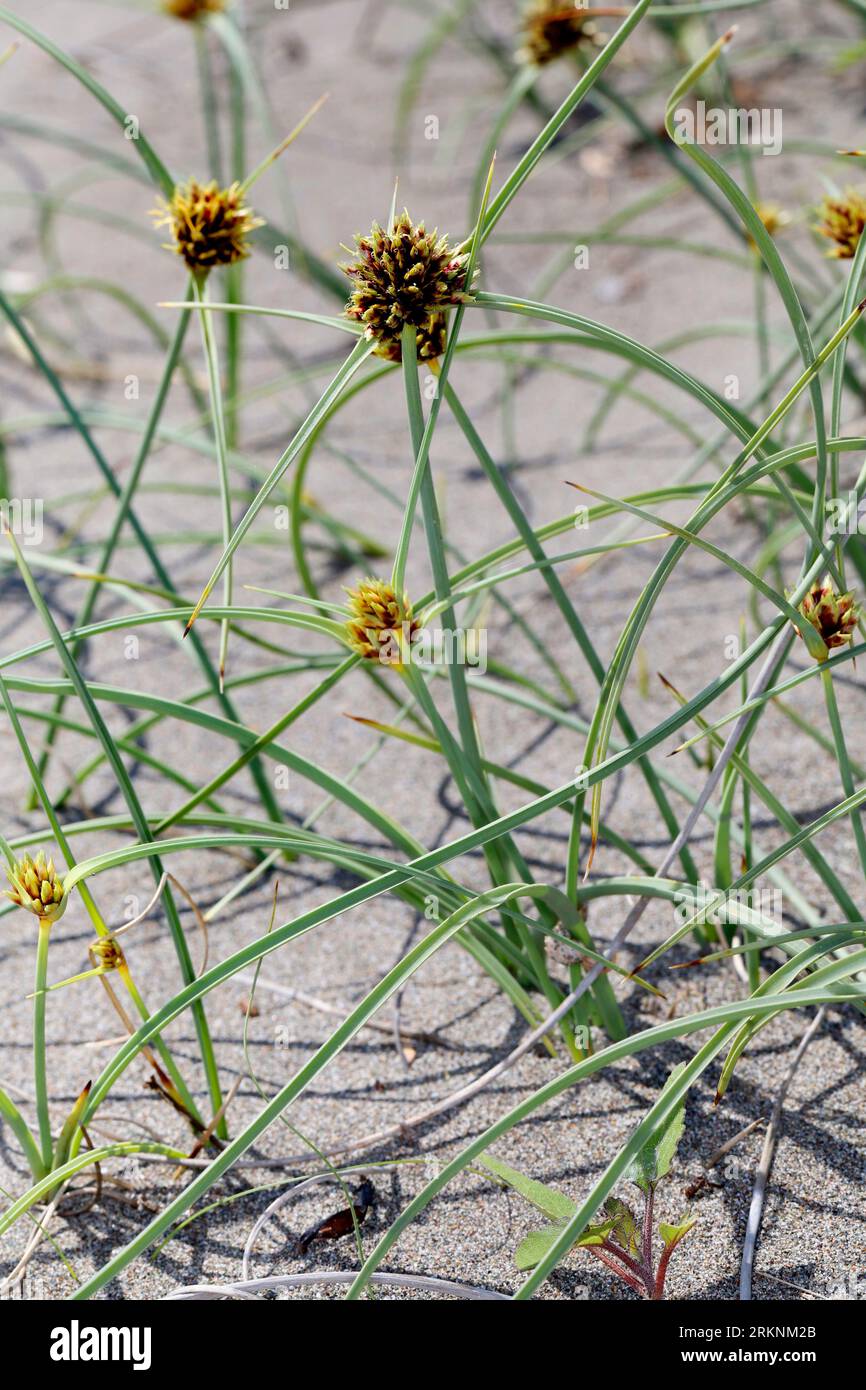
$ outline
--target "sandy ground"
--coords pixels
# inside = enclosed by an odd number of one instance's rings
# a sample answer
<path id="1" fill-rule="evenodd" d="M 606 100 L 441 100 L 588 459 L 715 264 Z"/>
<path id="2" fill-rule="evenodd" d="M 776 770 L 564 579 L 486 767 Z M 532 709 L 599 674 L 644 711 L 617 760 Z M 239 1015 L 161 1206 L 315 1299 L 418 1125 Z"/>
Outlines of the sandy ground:
<path id="1" fill-rule="evenodd" d="M 139 1259 L 106 1291 L 109 1298 L 157 1299 L 181 1284 L 238 1278 L 245 1236 L 279 1180 L 316 1166 L 306 1144 L 325 1150 L 402 1121 L 478 1075 L 515 1045 L 526 1025 L 466 954 L 452 944 L 421 970 L 401 998 L 400 1026 L 437 1034 L 442 1044 L 414 1042 L 412 1062 L 392 1035 L 364 1031 L 254 1149 L 256 1157 L 288 1160 L 285 1171 L 249 1166 L 222 1181 L 213 1196 L 234 1199 L 201 1216 L 152 1258 Z M 300 228 L 312 249 L 330 263 L 353 232 L 386 215 L 393 181 L 392 122 L 404 62 L 422 32 L 406 9 L 337 2 L 293 6 L 288 14 L 248 4 L 280 132 L 327 89 L 332 99 L 283 164 Z M 754 1290 L 760 1298 L 825 1297 L 864 1273 L 862 1024 L 852 1010 L 832 1010 L 792 1084 L 767 1204 Z M 105 174 L 89 158 L 2 127 L 7 286 L 23 288 L 50 270 L 123 282 L 148 305 L 182 295 L 183 277 L 148 226 L 149 188 Z M 514 484 L 536 523 L 572 507 L 566 476 L 615 493 L 669 479 L 694 456 L 686 438 L 637 405 L 621 404 L 591 454 L 580 446 L 599 388 L 558 372 L 531 376 L 518 389 L 510 443 L 492 366 L 459 360 L 453 378 L 496 457 L 515 463 Z M 327 1038 L 336 1018 L 268 987 L 296 990 L 342 1010 L 359 1001 L 425 928 L 400 902 L 378 899 L 266 960 L 248 1050 L 258 1084 L 270 1094 Z M 183 27 L 136 8 L 46 0 L 31 17 L 122 97 L 173 169 L 196 172 L 204 160 L 191 37 Z M 568 270 L 548 297 L 656 345 L 684 326 L 743 323 L 753 313 L 752 277 L 706 258 L 602 244 L 591 248 L 590 273 Z M 498 1144 L 500 1157 L 579 1198 L 604 1168 L 656 1095 L 669 1067 L 700 1043 L 694 1038 L 617 1065 L 565 1095 Z M 411 119 L 400 192 L 414 214 L 462 236 L 478 148 L 500 99 L 499 78 L 471 51 L 452 45 L 432 68 Z M 544 165 L 505 221 L 484 269 L 487 288 L 529 295 L 551 252 L 506 241 L 524 230 L 589 230 L 667 175 L 655 155 L 630 156 L 614 130 L 592 150 Z M 843 11 L 775 1 L 743 34 L 794 37 L 788 57 L 749 61 L 741 80 L 761 84 L 762 102 L 784 108 L 786 139 L 862 144 L 862 96 L 855 69 L 840 78 L 828 66 L 841 36 L 854 34 Z M 742 614 L 743 587 L 702 554 L 681 564 L 644 639 L 645 687 L 630 683 L 627 704 L 641 730 L 670 711 L 656 669 L 691 694 L 718 668 Z M 507 1291 L 519 1285 L 511 1254 L 534 1220 L 527 1206 L 473 1174 L 456 1182 L 400 1240 L 387 1266 Z M 334 514 L 393 546 L 400 513 L 346 466 L 344 451 L 401 496 L 410 464 L 398 381 L 390 379 L 345 410 L 313 460 L 307 487 Z M 46 346 L 78 403 L 140 418 L 162 360 L 142 325 L 94 292 L 80 313 L 69 300 L 43 313 Z M 362 1157 L 378 1198 L 362 1230 L 367 1249 L 437 1164 L 562 1067 L 546 1054 L 528 1056 L 468 1106 Z M 751 1120 L 766 1115 L 807 1020 L 788 1018 L 768 1026 L 744 1058 L 722 1107 L 713 1110 L 714 1071 L 689 1096 L 687 1137 L 659 1199 L 664 1219 L 679 1218 L 703 1162 Z M 322 329 L 259 322 L 250 326 L 247 387 L 285 379 L 243 411 L 242 441 L 251 468 L 269 468 L 335 359 L 334 339 Z M 673 1298 L 735 1299 L 742 1237 L 761 1136 L 755 1131 L 692 1207 L 700 1222 L 668 1279 Z M 52 1235 L 79 1279 L 105 1263 L 179 1187 L 169 1170 L 131 1160 L 114 1165 L 96 1207 L 55 1221 Z M 81 515 L 80 493 L 94 485 L 94 464 L 68 432 L 34 424 L 9 438 L 9 467 L 19 492 L 36 476 L 53 545 L 74 521 L 91 541 L 106 533 L 111 506 Z M 431 848 L 468 826 L 454 787 L 428 753 L 405 747 L 376 754 L 357 786 Z M 53 1114 L 58 1122 L 83 1083 L 101 1069 L 121 1028 L 95 981 L 53 996 L 48 1019 Z M 104 113 L 46 57 L 25 45 L 2 75 L 3 109 L 129 155 Z M 444 417 L 433 457 L 450 544 L 472 556 L 508 538 L 511 530 L 450 421 Z M 475 714 L 490 753 L 553 787 L 580 759 L 580 742 L 524 710 L 479 698 Z M 26 1111 L 32 1095 L 28 991 L 34 938 L 21 914 L 2 919 L 0 1073 Z M 810 742 L 793 751 L 790 725 L 772 713 L 752 751 L 755 767 L 804 823 L 840 799 L 836 770 Z M 84 667 L 93 679 L 184 698 L 202 684 L 186 649 L 150 628 L 133 659 L 117 633 L 89 644 Z M 213 544 L 184 542 L 183 532 L 217 533 L 217 504 L 153 490 L 139 500 L 180 589 L 194 597 L 212 565 Z M 341 714 L 378 712 L 360 677 L 310 712 L 285 742 L 345 776 L 370 747 L 370 734 Z M 657 553 L 647 548 L 565 579 L 576 601 L 593 614 L 592 635 L 606 657 Z M 292 1202 L 261 1238 L 254 1274 L 353 1267 L 350 1241 L 297 1254 L 294 1237 L 342 1202 L 326 1187 Z M 633 1029 L 735 997 L 743 988 L 726 966 L 661 979 L 667 1002 L 618 987 Z M 224 1081 L 241 1080 L 230 1118 L 237 1133 L 262 1105 L 240 1046 L 246 986 L 235 979 L 207 999 Z M 130 1067 L 91 1136 L 156 1134 L 184 1142 L 183 1125 L 145 1085 L 146 1068 Z M 753 340 L 730 327 L 677 350 L 676 358 L 719 391 L 734 372 L 747 400 L 758 370 Z M 639 776 L 610 783 L 604 814 L 656 861 L 668 842 Z M 588 717 L 595 692 L 535 579 L 513 583 L 508 596 L 563 662 Z M 152 1007 L 177 989 L 175 960 L 162 918 L 135 929 L 128 957 Z M 229 747 L 189 728 L 155 731 L 146 747 L 199 783 L 230 756 Z M 730 248 L 735 242 L 695 197 L 683 197 L 642 219 L 637 230 Z M 211 964 L 265 930 L 273 884 L 265 883 L 220 914 L 209 931 Z M 334 312 L 336 306 L 262 256 L 250 265 L 248 301 Z M 758 162 L 762 193 L 801 207 L 816 197 L 816 160 L 795 153 Z M 585 1254 L 572 1255 L 536 1296 L 555 1299 L 632 1297 Z M 6 338 L 0 368 L 7 421 L 55 409 L 38 375 L 22 364 Z M 304 861 L 280 873 L 280 922 L 347 886 L 323 866 Z M 186 853 L 171 866 L 204 909 L 238 878 L 237 859 Z M 273 543 L 241 549 L 237 583 L 296 587 L 284 532 Z M 519 837 L 538 878 L 561 883 L 568 821 L 560 813 Z M 312 683 L 296 676 L 238 691 L 237 704 L 252 727 L 264 728 Z M 50 974 L 59 980 L 86 967 L 87 919 L 76 904 L 56 928 Z M 41 636 L 21 586 L 4 571 L 0 633 L 4 653 Z M 163 441 L 148 463 L 148 483 L 211 481 L 210 460 Z M 490 653 L 549 683 L 538 657 L 494 609 L 490 616 Z M 64 1298 L 73 1284 L 55 1249 L 44 1247 L 27 1273 L 25 1297 Z M 3 830 L 23 830 L 24 775 L 9 732 L 4 730 Z M 128 894 L 147 900 L 147 872 L 100 878 L 99 899 L 110 921 L 122 921 Z M 862 678 L 850 668 L 839 684 L 854 757 L 865 757 Z M 820 848 L 855 897 L 863 891 L 846 831 L 824 836 Z M 760 544 L 743 513 L 714 526 L 710 537 L 748 562 Z M 301 821 L 321 806 L 321 792 L 296 775 L 277 794 L 288 818 Z M 123 809 L 114 784 L 100 773 L 85 783 L 76 812 L 106 815 Z M 48 572 L 39 576 L 60 623 L 72 622 L 82 585 Z M 634 960 L 672 929 L 669 910 L 651 906 L 623 959 Z M 198 1096 L 203 1094 L 190 1024 L 182 1020 L 166 1034 Z M 316 822 L 323 831 L 379 847 L 374 832 L 333 806 Z M 140 763 L 136 783 L 149 815 L 172 808 L 178 796 Z M 105 428 L 96 435 L 120 478 L 133 460 L 135 435 Z M 0 1130 L 1 1187 L 20 1193 L 27 1179 L 12 1136 Z M 500 167 L 510 169 L 536 127 L 534 116 L 520 114 L 499 147 Z M 639 384 L 700 431 L 707 426 L 695 405 L 645 377 Z M 86 738 L 64 736 L 52 788 L 92 750 Z M 276 174 L 263 181 L 257 204 L 276 227 L 287 214 Z M 790 860 L 790 877 L 815 906 L 830 911 L 820 884 L 803 861 Z M 599 900 L 589 922 L 598 943 L 609 940 L 622 919 L 610 900 Z M 39 239 L 36 212 L 49 188 L 71 200 Z M 227 809 L 255 814 L 252 784 L 242 779 L 222 798 Z M 31 1231 L 23 1221 L 2 1241 L 3 1268 L 11 1270 Z M 318 578 L 329 595 L 351 577 L 318 552 Z M 705 821 L 692 841 L 702 870 L 710 874 L 713 831 Z M 139 228 L 108 230 L 80 215 L 96 205 Z M 483 864 L 471 856 L 453 867 L 464 882 L 484 885 Z M 166 417 L 179 427 L 193 417 L 179 386 Z M 427 584 L 420 536 L 408 577 L 416 592 Z M 119 556 L 123 574 L 150 578 L 130 544 Z M 778 834 L 757 807 L 755 841 L 769 849 Z M 619 855 L 602 846 L 593 872 L 622 873 Z M 91 832 L 75 841 L 84 853 L 118 841 Z M 564 90 L 562 75 L 548 74 L 543 91 L 551 105 Z M 791 701 L 808 717 L 818 697 L 806 686 Z M 250 129 L 250 163 L 269 147 L 258 127 Z M 793 228 L 790 243 L 815 264 L 804 229 Z M 581 365 L 609 373 L 614 360 L 587 352 Z M 237 644 L 237 668 L 269 659 Z M 499 30 L 506 33 L 511 5 L 488 7 Z M 311 382 L 290 379 L 299 362 L 317 366 Z M 141 401 L 124 398 L 129 374 L 140 378 Z M 424 140 L 427 117 L 439 117 L 440 140 Z M 105 706 L 115 729 L 134 717 Z M 523 794 L 505 788 L 501 808 L 519 804 Z M 677 775 L 697 786 L 695 770 L 676 762 Z M 39 658 L 29 669 L 51 675 L 54 663 Z M 106 594 L 99 613 L 123 610 Z"/>

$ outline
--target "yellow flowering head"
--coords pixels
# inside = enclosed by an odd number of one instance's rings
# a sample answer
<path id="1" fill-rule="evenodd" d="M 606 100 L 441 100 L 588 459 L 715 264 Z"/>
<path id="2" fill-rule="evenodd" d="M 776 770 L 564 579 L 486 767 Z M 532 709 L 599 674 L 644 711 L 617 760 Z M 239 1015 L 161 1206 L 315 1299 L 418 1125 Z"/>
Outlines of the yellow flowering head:
<path id="1" fill-rule="evenodd" d="M 540 66 L 553 62 L 563 54 L 580 46 L 599 47 L 606 43 L 606 36 L 600 32 L 587 6 L 578 4 L 571 0 L 529 0 L 522 17 L 521 26 L 521 46 L 516 55 L 519 62 Z"/>
<path id="2" fill-rule="evenodd" d="M 852 593 L 840 594 L 834 590 L 830 576 L 826 575 L 822 581 L 815 583 L 799 605 L 798 612 L 818 632 L 827 648 L 831 650 L 851 643 L 859 618 L 859 609 Z"/>
<path id="3" fill-rule="evenodd" d="M 771 237 L 774 237 L 791 222 L 791 215 L 777 203 L 755 203 L 755 209 L 765 229 Z M 751 234 L 747 234 L 747 242 L 756 249 L 756 243 Z"/>
<path id="4" fill-rule="evenodd" d="M 353 590 L 347 590 L 351 617 L 346 624 L 347 640 L 352 649 L 366 660 L 375 660 L 382 664 L 399 666 L 403 664 L 402 658 L 421 625 L 412 617 L 412 608 L 405 593 L 401 604 L 393 587 L 385 581 L 366 578 Z"/>
<path id="5" fill-rule="evenodd" d="M 225 0 L 163 0 L 163 10 L 171 16 L 184 20 L 198 20 L 206 14 L 219 12 L 225 9 Z"/>
<path id="6" fill-rule="evenodd" d="M 190 270 L 199 275 L 204 275 L 216 266 L 230 265 L 250 255 L 247 242 L 252 231 L 265 224 L 246 206 L 241 185 L 236 182 L 226 188 L 220 188 L 215 180 L 204 186 L 191 178 L 186 184 L 177 186 L 170 202 L 164 203 L 153 214 L 157 226 L 169 226 L 173 240 L 165 246 L 182 256 Z"/>
<path id="7" fill-rule="evenodd" d="M 44 853 L 40 850 L 34 858 L 25 855 L 6 871 L 11 888 L 5 895 L 15 904 L 26 909 L 42 920 L 54 923 L 61 917 L 67 906 L 68 895 L 56 872 L 53 860 L 46 861 Z"/>
<path id="8" fill-rule="evenodd" d="M 775 203 L 757 203 L 756 210 L 766 230 L 771 237 L 775 236 L 791 222 L 790 213 Z"/>
<path id="9" fill-rule="evenodd" d="M 444 308 L 470 301 L 465 282 L 467 256 L 462 247 L 454 248 L 436 230 L 428 233 L 423 222 L 415 226 L 405 208 L 388 232 L 375 222 L 368 236 L 355 235 L 357 261 L 340 266 L 354 284 L 345 312 L 348 317 L 364 325 L 366 338 L 377 343 L 376 353 L 395 361 L 401 360 L 401 335 L 405 324 L 415 326 L 419 360 L 431 360 L 441 355 L 445 345 Z"/>
<path id="10" fill-rule="evenodd" d="M 848 187 L 840 197 L 826 196 L 817 211 L 821 220 L 815 228 L 820 234 L 836 244 L 826 253 L 830 258 L 849 259 L 854 256 L 866 222 L 866 197 L 855 189 Z"/>

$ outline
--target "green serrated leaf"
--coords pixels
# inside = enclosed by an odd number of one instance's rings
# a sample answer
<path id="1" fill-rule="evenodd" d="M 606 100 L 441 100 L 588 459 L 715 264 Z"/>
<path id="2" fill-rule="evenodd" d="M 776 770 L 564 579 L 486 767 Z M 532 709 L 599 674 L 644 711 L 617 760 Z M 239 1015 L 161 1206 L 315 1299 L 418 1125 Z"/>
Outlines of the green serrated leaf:
<path id="1" fill-rule="evenodd" d="M 684 1128 L 685 1120 L 685 1097 L 683 1096 L 677 1106 L 634 1159 L 624 1175 L 643 1191 L 656 1184 L 668 1172 Z M 682 1062 L 670 1072 L 662 1092 L 662 1097 L 686 1066 Z"/>
<path id="2" fill-rule="evenodd" d="M 563 1227 L 555 1225 L 550 1225 L 540 1230 L 532 1232 L 522 1240 L 515 1253 L 515 1262 L 519 1270 L 527 1270 L 535 1267 L 548 1251 L 561 1234 Z"/>
<path id="3" fill-rule="evenodd" d="M 489 1155 L 485 1155 L 482 1164 L 544 1214 L 560 1225 L 565 1225 L 573 1216 L 577 1209 L 576 1204 L 563 1194 L 527 1177 L 521 1173 Z"/>

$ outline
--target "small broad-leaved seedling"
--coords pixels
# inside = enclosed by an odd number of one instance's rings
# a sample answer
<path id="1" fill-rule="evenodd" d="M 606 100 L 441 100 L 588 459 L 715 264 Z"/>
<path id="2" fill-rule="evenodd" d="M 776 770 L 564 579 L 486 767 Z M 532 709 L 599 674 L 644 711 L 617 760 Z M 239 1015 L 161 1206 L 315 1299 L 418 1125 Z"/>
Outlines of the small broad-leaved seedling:
<path id="1" fill-rule="evenodd" d="M 687 1213 L 676 1226 L 660 1222 L 657 1231 L 662 1247 L 657 1262 L 653 1227 L 655 1191 L 660 1180 L 668 1173 L 685 1124 L 685 1102 L 684 1097 L 633 1159 L 624 1176 L 642 1192 L 643 1208 L 640 1216 L 621 1198 L 610 1196 L 599 1213 L 601 1219 L 587 1226 L 574 1242 L 573 1248 L 586 1248 L 639 1295 L 649 1300 L 663 1300 L 666 1277 L 672 1253 L 696 1223 Z M 515 1252 L 515 1261 L 519 1270 L 530 1270 L 540 1263 L 579 1210 L 578 1205 L 562 1193 L 528 1177 L 487 1154 L 482 1162 L 492 1173 L 549 1218 L 549 1224 L 525 1237 Z M 665 1091 L 682 1070 L 681 1064 L 670 1073 Z"/>

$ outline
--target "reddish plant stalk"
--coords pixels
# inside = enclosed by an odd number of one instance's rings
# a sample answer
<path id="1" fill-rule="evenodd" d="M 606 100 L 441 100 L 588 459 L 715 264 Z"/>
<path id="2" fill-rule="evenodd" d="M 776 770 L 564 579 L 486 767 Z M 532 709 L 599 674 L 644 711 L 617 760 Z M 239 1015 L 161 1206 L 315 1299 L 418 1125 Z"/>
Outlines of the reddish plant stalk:
<path id="1" fill-rule="evenodd" d="M 661 1257 L 656 1275 L 655 1284 L 651 1296 L 654 1301 L 664 1300 L 664 1286 L 668 1265 L 673 1252 L 679 1242 L 675 1240 L 666 1246 Z"/>
<path id="2" fill-rule="evenodd" d="M 645 1296 L 645 1288 L 642 1276 L 633 1275 L 630 1271 L 618 1263 L 600 1246 L 589 1247 L 598 1258 L 621 1279 L 642 1296 Z"/>
<path id="3" fill-rule="evenodd" d="M 654 1193 L 655 1189 L 653 1184 L 649 1184 L 645 1194 L 644 1216 L 642 1230 L 642 1256 L 644 1268 L 648 1271 L 652 1280 L 653 1256 L 652 1246 L 653 1237 Z"/>

